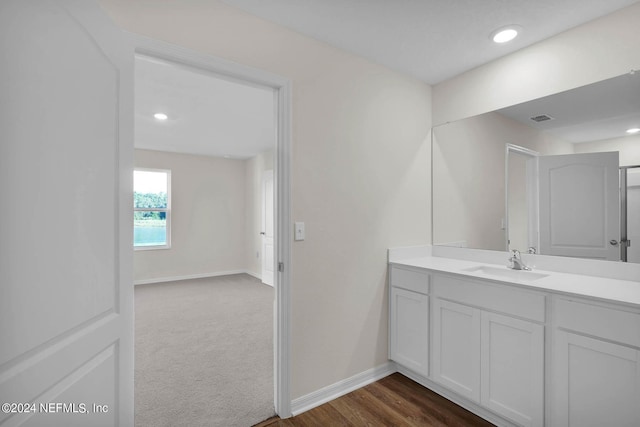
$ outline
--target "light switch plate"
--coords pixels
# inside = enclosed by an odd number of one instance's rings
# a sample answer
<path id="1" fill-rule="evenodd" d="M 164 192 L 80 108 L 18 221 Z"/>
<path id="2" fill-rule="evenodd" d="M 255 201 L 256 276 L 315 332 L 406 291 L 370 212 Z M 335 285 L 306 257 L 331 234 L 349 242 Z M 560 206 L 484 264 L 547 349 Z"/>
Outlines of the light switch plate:
<path id="1" fill-rule="evenodd" d="M 297 241 L 303 241 L 305 238 L 305 226 L 304 222 L 295 222 L 294 225 L 294 240 Z"/>

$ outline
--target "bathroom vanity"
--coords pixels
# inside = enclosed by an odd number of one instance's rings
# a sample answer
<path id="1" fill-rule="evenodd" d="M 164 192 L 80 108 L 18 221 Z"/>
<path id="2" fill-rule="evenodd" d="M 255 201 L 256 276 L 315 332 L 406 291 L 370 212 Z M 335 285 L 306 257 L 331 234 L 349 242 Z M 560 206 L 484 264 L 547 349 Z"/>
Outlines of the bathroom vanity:
<path id="1" fill-rule="evenodd" d="M 398 371 L 497 425 L 540 426 L 640 426 L 640 269 L 638 265 L 543 256 L 523 255 L 523 261 L 533 267 L 532 272 L 507 269 L 509 255 L 505 252 L 427 246 L 422 247 L 391 249 L 389 253 L 390 315 L 390 339 L 389 358 L 396 363 Z"/>

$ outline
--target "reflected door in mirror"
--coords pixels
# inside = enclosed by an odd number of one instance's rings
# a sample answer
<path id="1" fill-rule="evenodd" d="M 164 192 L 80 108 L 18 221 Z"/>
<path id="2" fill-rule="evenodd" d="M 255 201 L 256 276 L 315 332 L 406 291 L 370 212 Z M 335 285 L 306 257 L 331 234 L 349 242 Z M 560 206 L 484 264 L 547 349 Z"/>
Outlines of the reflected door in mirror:
<path id="1" fill-rule="evenodd" d="M 620 212 L 618 174 L 619 156 L 616 151 L 606 153 L 596 153 L 539 157 L 540 247 L 542 254 L 599 259 L 620 260 L 620 250 L 618 245 L 620 230 Z"/>

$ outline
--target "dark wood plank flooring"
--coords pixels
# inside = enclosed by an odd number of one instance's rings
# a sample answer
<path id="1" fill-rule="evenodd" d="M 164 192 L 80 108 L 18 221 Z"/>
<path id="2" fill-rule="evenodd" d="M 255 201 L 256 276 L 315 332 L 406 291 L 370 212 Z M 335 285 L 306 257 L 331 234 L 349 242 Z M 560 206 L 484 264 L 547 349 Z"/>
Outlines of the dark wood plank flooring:
<path id="1" fill-rule="evenodd" d="M 488 427 L 493 425 L 452 402 L 425 388 L 399 373 L 395 373 L 376 382 L 294 417 L 282 420 L 278 416 L 259 423 L 254 427 L 316 427 L 339 426 L 406 426 L 473 427 L 477 426 Z"/>

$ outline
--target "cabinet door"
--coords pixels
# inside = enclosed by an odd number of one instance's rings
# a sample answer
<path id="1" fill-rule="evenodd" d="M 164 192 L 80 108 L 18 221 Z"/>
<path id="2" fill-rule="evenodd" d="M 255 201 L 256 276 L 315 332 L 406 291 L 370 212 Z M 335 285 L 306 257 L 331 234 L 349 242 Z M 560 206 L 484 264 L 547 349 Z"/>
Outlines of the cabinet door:
<path id="1" fill-rule="evenodd" d="M 391 359 L 417 373 L 428 376 L 428 296 L 398 288 L 391 288 L 391 310 L 390 335 L 391 339 L 390 354 Z"/>
<path id="2" fill-rule="evenodd" d="M 640 352 L 636 349 L 564 331 L 558 330 L 555 332 L 554 369 L 554 394 L 552 402 L 553 426 L 584 427 L 599 427 L 603 426 L 632 427 L 640 426 Z"/>
<path id="3" fill-rule="evenodd" d="M 436 298 L 433 301 L 433 346 L 432 353 L 433 367 L 432 378 L 437 382 L 457 393 L 475 402 L 480 403 L 480 335 L 481 329 L 480 310 Z"/>
<path id="4" fill-rule="evenodd" d="M 488 312 L 482 312 L 481 347 L 481 402 L 483 406 L 523 426 L 542 426 L 544 418 L 544 393 L 543 389 L 544 379 L 544 327 L 538 324 Z"/>

